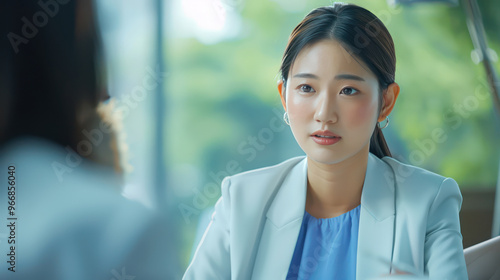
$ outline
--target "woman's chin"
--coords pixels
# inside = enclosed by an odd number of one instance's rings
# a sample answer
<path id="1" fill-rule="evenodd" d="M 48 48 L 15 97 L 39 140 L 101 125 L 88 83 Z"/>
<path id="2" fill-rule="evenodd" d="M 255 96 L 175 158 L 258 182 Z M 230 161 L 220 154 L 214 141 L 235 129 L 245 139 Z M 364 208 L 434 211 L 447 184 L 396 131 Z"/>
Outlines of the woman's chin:
<path id="1" fill-rule="evenodd" d="M 314 151 L 310 152 L 306 152 L 306 154 L 309 160 L 312 160 L 317 163 L 324 164 L 330 164 L 328 165 L 336 164 L 341 162 L 346 158 L 345 154 L 331 151 Z"/>

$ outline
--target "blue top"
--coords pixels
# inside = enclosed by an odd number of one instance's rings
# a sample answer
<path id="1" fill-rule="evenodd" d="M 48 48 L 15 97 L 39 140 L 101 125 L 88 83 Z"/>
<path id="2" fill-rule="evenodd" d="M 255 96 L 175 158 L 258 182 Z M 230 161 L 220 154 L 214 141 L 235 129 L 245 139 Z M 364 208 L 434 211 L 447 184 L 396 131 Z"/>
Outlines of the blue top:
<path id="1" fill-rule="evenodd" d="M 357 207 L 339 216 L 325 219 L 318 219 L 305 212 L 303 220 L 286 280 L 327 279 L 338 279 L 347 280 L 356 278 L 357 245 L 359 224 L 360 206 Z"/>

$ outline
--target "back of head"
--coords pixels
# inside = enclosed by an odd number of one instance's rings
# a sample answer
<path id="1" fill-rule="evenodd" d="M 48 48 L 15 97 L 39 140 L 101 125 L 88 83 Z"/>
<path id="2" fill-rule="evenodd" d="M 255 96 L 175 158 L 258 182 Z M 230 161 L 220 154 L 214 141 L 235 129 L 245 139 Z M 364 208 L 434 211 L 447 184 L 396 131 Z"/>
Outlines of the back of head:
<path id="1" fill-rule="evenodd" d="M 39 137 L 76 150 L 77 143 L 83 138 L 82 129 L 95 122 L 96 115 L 95 110 L 100 99 L 101 91 L 96 61 L 97 49 L 96 30 L 93 17 L 92 1 L 2 1 L 0 11 L 1 25 L 4 29 L 0 50 L 2 61 L 0 71 L 0 113 L 0 147 L 9 141 L 24 136 Z"/>

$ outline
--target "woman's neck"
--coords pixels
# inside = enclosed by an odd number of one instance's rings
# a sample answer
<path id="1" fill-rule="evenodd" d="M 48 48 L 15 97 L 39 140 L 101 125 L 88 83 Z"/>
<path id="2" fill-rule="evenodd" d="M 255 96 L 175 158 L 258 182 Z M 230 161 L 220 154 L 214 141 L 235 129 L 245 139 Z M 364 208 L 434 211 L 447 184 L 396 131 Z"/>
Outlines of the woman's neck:
<path id="1" fill-rule="evenodd" d="M 368 151 L 363 150 L 355 155 L 341 162 L 334 164 L 326 164 L 320 163 L 308 158 L 308 167 L 307 171 L 308 181 L 306 203 L 306 211 L 313 216 L 319 218 L 329 218 L 338 216 L 353 209 L 359 205 L 361 200 L 361 195 L 366 173 L 368 158 Z"/>

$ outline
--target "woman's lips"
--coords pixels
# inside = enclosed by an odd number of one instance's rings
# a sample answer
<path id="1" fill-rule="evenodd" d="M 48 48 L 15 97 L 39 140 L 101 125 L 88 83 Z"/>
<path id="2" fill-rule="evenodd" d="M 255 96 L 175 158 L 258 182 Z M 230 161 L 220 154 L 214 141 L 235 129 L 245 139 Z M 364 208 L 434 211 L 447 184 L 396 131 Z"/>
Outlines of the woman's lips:
<path id="1" fill-rule="evenodd" d="M 326 130 L 322 131 L 317 131 L 311 134 L 312 139 L 318 144 L 323 145 L 332 145 L 338 142 L 341 138 L 341 137 L 330 131 Z"/>
<path id="2" fill-rule="evenodd" d="M 316 136 L 312 136 L 313 142 L 314 140 L 317 144 L 324 145 L 332 145 L 338 142 L 341 138 L 337 137 L 326 137 Z"/>

